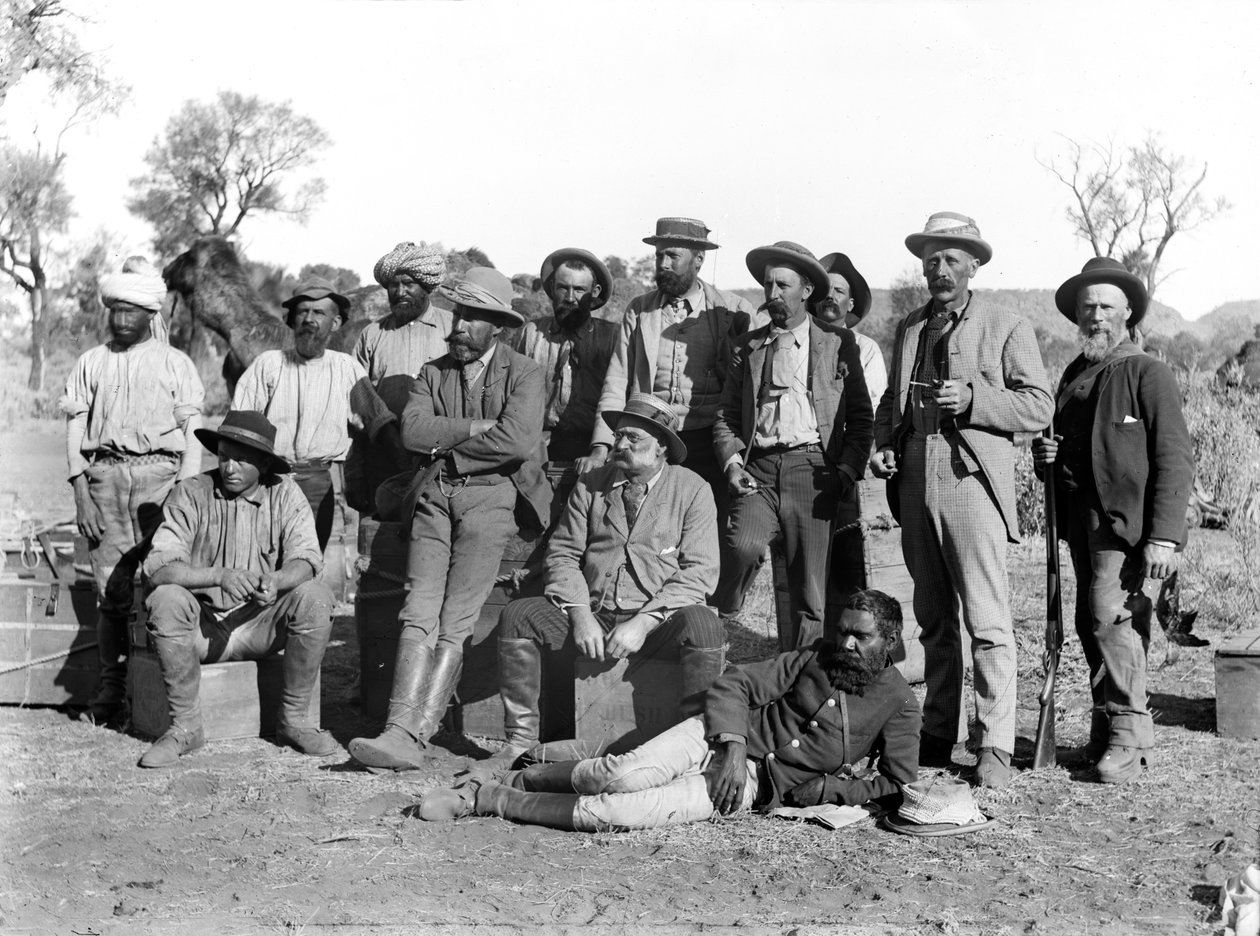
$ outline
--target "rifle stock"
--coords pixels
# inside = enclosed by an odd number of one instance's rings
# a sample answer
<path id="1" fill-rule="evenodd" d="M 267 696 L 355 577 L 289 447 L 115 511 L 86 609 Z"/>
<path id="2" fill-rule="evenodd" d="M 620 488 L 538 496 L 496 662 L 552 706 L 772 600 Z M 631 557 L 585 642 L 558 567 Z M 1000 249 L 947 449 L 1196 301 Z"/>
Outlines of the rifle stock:
<path id="1" fill-rule="evenodd" d="M 1055 685 L 1063 640 L 1063 629 L 1060 584 L 1060 570 L 1057 527 L 1056 502 L 1053 465 L 1047 465 L 1044 474 L 1044 482 L 1046 542 L 1047 596 L 1044 663 L 1045 676 L 1039 696 L 1040 711 L 1035 741 L 1033 768 L 1053 767 L 1056 763 L 1055 712 Z M 1046 427 L 1045 436 L 1052 437 L 1053 427 Z"/>

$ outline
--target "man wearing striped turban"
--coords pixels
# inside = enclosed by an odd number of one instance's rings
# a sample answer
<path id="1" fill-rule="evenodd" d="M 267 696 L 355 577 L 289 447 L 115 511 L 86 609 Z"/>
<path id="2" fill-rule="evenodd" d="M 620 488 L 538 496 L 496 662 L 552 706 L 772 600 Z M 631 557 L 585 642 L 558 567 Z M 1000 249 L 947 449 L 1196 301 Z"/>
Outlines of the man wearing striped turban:
<path id="1" fill-rule="evenodd" d="M 385 403 L 395 415 L 401 418 L 413 381 L 423 365 L 447 352 L 446 339 L 451 329 L 451 313 L 430 303 L 431 292 L 443 281 L 446 271 L 445 257 L 439 247 L 402 241 L 378 260 L 373 270 L 375 279 L 386 290 L 391 312 L 363 330 L 352 352 Z M 374 493 L 381 482 L 394 473 L 414 469 L 413 459 L 401 445 L 396 425 L 385 426 L 370 446 L 357 439 L 346 463 L 347 500 L 353 508 L 369 513 L 374 511 Z"/>
<path id="2" fill-rule="evenodd" d="M 97 633 L 101 670 L 99 689 L 88 712 L 98 724 L 116 720 L 124 711 L 128 644 L 127 621 L 131 608 L 134 575 L 160 518 L 161 507 L 177 480 L 198 474 L 201 450 L 192 433 L 199 427 L 204 390 L 195 367 L 189 356 L 153 336 L 163 310 L 167 290 L 162 278 L 148 262 L 132 257 L 120 273 L 102 277 L 99 286 L 102 300 L 109 312 L 110 341 L 81 355 L 69 377 L 60 405 L 67 418 L 67 456 L 79 530 L 88 539 L 99 610 Z"/>

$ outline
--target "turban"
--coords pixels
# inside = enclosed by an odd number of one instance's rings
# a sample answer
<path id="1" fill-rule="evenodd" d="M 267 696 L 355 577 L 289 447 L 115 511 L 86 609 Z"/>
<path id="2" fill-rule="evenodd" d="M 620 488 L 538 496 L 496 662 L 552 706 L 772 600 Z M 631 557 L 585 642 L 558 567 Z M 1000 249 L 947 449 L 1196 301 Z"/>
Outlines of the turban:
<path id="1" fill-rule="evenodd" d="M 122 272 L 100 277 L 99 286 L 102 301 L 107 307 L 119 301 L 128 303 L 156 314 L 153 323 L 154 336 L 165 343 L 166 323 L 160 314 L 167 294 L 167 287 L 162 277 L 147 259 L 140 257 L 130 257 L 123 265 Z"/>
<path id="2" fill-rule="evenodd" d="M 387 288 L 399 274 L 407 274 L 430 290 L 439 285 L 445 276 L 446 268 L 444 256 L 438 247 L 408 242 L 401 242 L 392 250 L 379 259 L 374 268 L 374 277 L 381 286 Z"/>

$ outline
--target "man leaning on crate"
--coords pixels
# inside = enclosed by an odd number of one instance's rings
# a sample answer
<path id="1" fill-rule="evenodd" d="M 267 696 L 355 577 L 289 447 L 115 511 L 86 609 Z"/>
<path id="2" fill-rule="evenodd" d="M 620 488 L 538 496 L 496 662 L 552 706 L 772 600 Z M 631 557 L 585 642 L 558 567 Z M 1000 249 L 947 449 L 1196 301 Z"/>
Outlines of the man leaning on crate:
<path id="1" fill-rule="evenodd" d="M 218 469 L 181 482 L 170 495 L 143 569 L 151 591 L 146 601 L 149 631 L 160 661 L 171 725 L 140 759 L 141 768 L 173 767 L 181 756 L 204 745 L 204 736 L 199 695 L 201 664 L 263 658 L 284 650 L 282 696 L 276 731 L 277 742 L 312 756 L 327 756 L 341 749 L 331 735 L 309 720 L 309 706 L 331 630 L 332 593 L 316 578 L 323 567 L 313 515 L 303 492 L 288 475 L 291 466 L 275 453 L 276 428 L 260 412 L 231 410 L 217 431 L 198 429 L 195 435 L 218 459 Z"/>

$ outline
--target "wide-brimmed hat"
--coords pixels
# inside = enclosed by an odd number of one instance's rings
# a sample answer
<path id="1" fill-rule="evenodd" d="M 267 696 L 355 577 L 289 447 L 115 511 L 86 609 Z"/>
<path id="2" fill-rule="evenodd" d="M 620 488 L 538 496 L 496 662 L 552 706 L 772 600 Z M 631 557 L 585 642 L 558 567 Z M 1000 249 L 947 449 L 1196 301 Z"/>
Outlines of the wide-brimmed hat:
<path id="1" fill-rule="evenodd" d="M 979 809 L 974 800 L 970 786 L 966 782 L 955 777 L 942 776 L 914 781 L 902 787 L 903 800 L 897 814 L 884 817 L 883 827 L 902 834 L 925 836 L 953 835 L 977 830 L 992 824 L 993 820 Z"/>
<path id="2" fill-rule="evenodd" d="M 930 242 L 943 242 L 966 250 L 978 259 L 980 266 L 986 263 L 992 258 L 992 247 L 981 237 L 977 223 L 970 217 L 959 213 L 946 211 L 934 213 L 928 218 L 923 231 L 906 236 L 905 244 L 912 254 L 921 259 L 923 247 Z"/>
<path id="3" fill-rule="evenodd" d="M 286 323 L 291 325 L 291 318 L 297 304 L 303 300 L 318 300 L 326 298 L 332 298 L 337 306 L 343 323 L 347 320 L 351 302 L 348 298 L 336 292 L 334 285 L 326 279 L 319 277 L 311 277 L 298 285 L 293 291 L 290 298 L 280 303 L 289 312 L 286 316 Z"/>
<path id="4" fill-rule="evenodd" d="M 755 248 L 746 255 L 746 267 L 759 284 L 763 282 L 766 265 L 774 263 L 788 266 L 796 270 L 814 285 L 811 301 L 826 296 L 830 290 L 830 282 L 825 268 L 807 248 L 793 242 L 779 241 L 772 245 Z"/>
<path id="5" fill-rule="evenodd" d="M 839 252 L 833 252 L 823 256 L 819 262 L 828 274 L 836 273 L 843 276 L 848 283 L 850 295 L 853 301 L 852 313 L 860 320 L 868 314 L 872 303 L 872 294 L 867 282 L 846 254 Z M 828 286 L 828 296 L 831 290 Z"/>
<path id="6" fill-rule="evenodd" d="M 512 283 L 505 275 L 493 268 L 478 266 L 470 268 L 451 283 L 440 286 L 437 290 L 448 300 L 460 306 L 488 312 L 499 318 L 504 325 L 511 327 L 523 325 L 526 319 L 511 306 L 514 293 Z"/>
<path id="7" fill-rule="evenodd" d="M 1126 325 L 1131 328 L 1139 323 L 1147 311 L 1148 297 L 1145 285 L 1139 277 L 1125 269 L 1122 263 L 1112 258 L 1104 257 L 1093 257 L 1084 264 L 1081 272 L 1069 278 L 1055 292 L 1055 303 L 1061 313 L 1073 322 L 1077 321 L 1077 298 L 1082 287 L 1099 284 L 1110 284 L 1122 289 L 1128 299 L 1131 313 Z"/>
<path id="8" fill-rule="evenodd" d="M 551 297 L 556 269 L 566 261 L 575 260 L 586 264 L 593 271 L 594 283 L 600 286 L 600 295 L 592 301 L 590 308 L 593 311 L 605 305 L 612 295 L 612 278 L 610 272 L 603 262 L 590 252 L 579 248 L 562 248 L 551 253 L 542 263 L 540 275 L 544 291 Z"/>
<path id="9" fill-rule="evenodd" d="M 655 246 L 675 244 L 698 250 L 707 250 L 718 249 L 719 245 L 708 240 L 710 230 L 701 220 L 679 217 L 665 217 L 657 219 L 655 235 L 643 238 L 643 242 Z"/>
<path id="10" fill-rule="evenodd" d="M 623 410 L 603 412 L 602 417 L 614 433 L 623 422 L 644 428 L 666 445 L 668 462 L 678 464 L 687 458 L 687 448 L 677 433 L 678 418 L 668 404 L 651 394 L 634 393 L 630 396 Z"/>
<path id="11" fill-rule="evenodd" d="M 291 467 L 287 461 L 275 453 L 276 427 L 260 412 L 249 410 L 231 410 L 225 416 L 217 431 L 206 428 L 195 429 L 196 437 L 211 453 L 217 455 L 220 440 L 229 440 L 271 456 L 273 472 L 278 474 L 290 472 Z"/>

